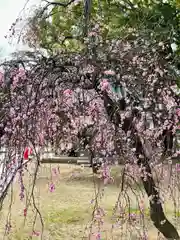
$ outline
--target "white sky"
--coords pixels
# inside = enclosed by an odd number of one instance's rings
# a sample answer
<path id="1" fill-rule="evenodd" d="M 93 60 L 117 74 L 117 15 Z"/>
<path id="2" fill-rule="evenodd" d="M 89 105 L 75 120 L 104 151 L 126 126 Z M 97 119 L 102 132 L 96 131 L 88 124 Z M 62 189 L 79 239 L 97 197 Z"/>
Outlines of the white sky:
<path id="1" fill-rule="evenodd" d="M 3 37 L 7 34 L 10 27 L 13 22 L 14 22 L 26 3 L 27 1 L 28 3 L 27 7 L 30 7 L 35 4 L 37 5 L 40 1 L 41 0 L 0 0 L 0 56 L 6 56 L 11 52 L 16 49 L 16 46 L 12 46 L 8 44 L 8 40 Z"/>

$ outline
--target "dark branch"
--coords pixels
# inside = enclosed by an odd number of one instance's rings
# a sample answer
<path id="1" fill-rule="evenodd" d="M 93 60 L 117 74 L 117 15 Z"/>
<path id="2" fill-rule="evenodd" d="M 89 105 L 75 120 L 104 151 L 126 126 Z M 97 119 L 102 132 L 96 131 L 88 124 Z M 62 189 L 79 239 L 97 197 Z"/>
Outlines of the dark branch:
<path id="1" fill-rule="evenodd" d="M 50 6 L 51 5 L 59 6 L 66 7 L 76 1 L 74 0 L 72 0 L 66 3 L 54 2 L 44 1 L 47 2 L 46 8 Z"/>
<path id="2" fill-rule="evenodd" d="M 48 7 L 49 8 L 51 6 L 56 6 L 67 7 L 73 3 L 74 2 L 76 1 L 74 0 L 70 0 L 70 1 L 66 3 L 56 2 L 50 2 L 46 0 L 44 1 L 47 3 L 45 7 L 43 8 L 38 17 L 41 17 Z M 51 14 L 47 15 L 50 16 L 51 16 Z"/>

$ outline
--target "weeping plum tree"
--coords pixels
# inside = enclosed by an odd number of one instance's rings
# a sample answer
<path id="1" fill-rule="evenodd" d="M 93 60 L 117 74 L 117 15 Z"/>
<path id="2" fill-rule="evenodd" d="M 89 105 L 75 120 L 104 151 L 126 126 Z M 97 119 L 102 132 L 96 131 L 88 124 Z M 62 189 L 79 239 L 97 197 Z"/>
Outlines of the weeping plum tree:
<path id="1" fill-rule="evenodd" d="M 4 71 L 1 75 L 1 91 L 2 95 L 1 122 L 1 144 L 11 150 L 9 157 L 18 163 L 16 170 L 22 167 L 23 149 L 30 145 L 37 154 L 37 165 L 41 164 L 38 157 L 41 148 L 53 139 L 59 147 L 72 149 L 70 143 L 61 147 L 61 144 L 78 142 L 78 135 L 85 127 L 93 125 L 94 137 L 84 146 L 97 153 L 102 152 L 106 158 L 107 152 L 116 151 L 118 142 L 118 153 L 123 157 L 125 165 L 137 164 L 141 172 L 141 181 L 150 200 L 150 215 L 155 226 L 166 238 L 179 239 L 177 231 L 167 219 L 164 214 L 158 189 L 152 176 L 152 165 L 156 165 L 162 158 L 162 152 L 169 150 L 169 144 L 163 145 L 164 139 L 169 138 L 164 131 L 175 133 L 178 126 L 179 117 L 178 100 L 175 89 L 175 80 L 170 73 L 165 61 L 159 54 L 159 45 L 149 46 L 145 40 L 121 41 L 110 42 L 100 46 L 100 35 L 90 34 L 89 41 L 89 52 L 85 54 L 64 54 L 51 58 L 45 58 L 33 62 L 29 60 L 28 64 L 22 59 L 4 63 Z M 5 167 L 14 168 L 12 162 L 8 162 Z M 1 193 L 1 199 L 5 194 L 6 188 Z M 97 38 L 92 43 L 92 38 Z M 92 54 L 92 49 L 97 52 Z M 153 123 L 153 127 L 148 126 Z"/>
<path id="2" fill-rule="evenodd" d="M 17 164 L 9 162 L 3 163 L 13 175 L 23 166 L 23 151 L 25 147 L 30 145 L 37 155 L 37 168 L 40 164 L 39 155 L 42 149 L 51 141 L 62 151 L 72 149 L 72 145 L 76 143 L 88 149 L 95 155 L 101 153 L 106 161 L 108 153 L 113 152 L 120 158 L 127 173 L 130 166 L 138 166 L 137 178 L 139 174 L 145 191 L 149 199 L 150 211 L 150 216 L 156 228 L 168 239 L 179 239 L 179 235 L 176 229 L 167 219 L 164 212 L 160 195 L 160 191 L 153 176 L 153 166 L 163 161 L 165 157 L 173 154 L 173 139 L 179 127 L 179 102 L 178 89 L 176 83 L 177 73 L 174 67 L 174 61 L 165 50 L 167 45 L 155 39 L 149 39 L 142 31 L 121 39 L 115 37 L 111 39 L 104 37 L 104 25 L 93 22 L 89 23 L 90 11 L 87 7 L 85 16 L 84 37 L 76 42 L 79 49 L 75 49 L 73 44 L 70 52 L 62 49 L 60 53 L 48 57 L 44 56 L 27 60 L 27 53 L 15 60 L 3 64 L 3 71 L 1 75 L 1 143 L 9 149 L 9 158 L 14 160 Z M 1 190 L 2 201 L 13 178 L 5 178 L 2 185 L 7 187 Z M 45 23 L 41 40 L 48 41 L 53 39 L 46 36 L 47 23 Z M 70 3 L 53 3 L 58 9 L 70 6 Z M 93 131 L 89 138 L 83 134 L 88 127 Z M 52 25 L 52 31 L 56 32 L 56 28 Z M 53 19 L 54 25 L 58 19 Z M 35 38 L 40 35 L 31 35 Z M 71 10 L 65 14 L 70 14 Z M 44 13 L 44 9 L 40 13 Z"/>

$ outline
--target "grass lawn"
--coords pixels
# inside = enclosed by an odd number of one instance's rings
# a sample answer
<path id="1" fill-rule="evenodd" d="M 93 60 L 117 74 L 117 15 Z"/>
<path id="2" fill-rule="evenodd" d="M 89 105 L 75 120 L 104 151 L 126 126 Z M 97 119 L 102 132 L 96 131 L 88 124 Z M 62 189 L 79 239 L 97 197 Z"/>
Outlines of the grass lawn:
<path id="1" fill-rule="evenodd" d="M 3 239 L 15 240 L 37 239 L 50 240 L 63 240 L 96 239 L 99 231 L 101 235 L 101 239 L 122 239 L 126 240 L 131 239 L 139 239 L 140 232 L 143 235 L 143 224 L 148 233 L 148 239 L 164 239 L 161 237 L 158 238 L 158 233 L 149 220 L 148 204 L 147 200 L 140 191 L 141 187 L 136 192 L 136 197 L 133 192 L 136 187 L 134 185 L 132 190 L 129 188 L 125 190 L 125 194 L 120 194 L 121 176 L 121 167 L 117 166 L 112 168 L 112 174 L 114 178 L 114 183 L 104 186 L 103 182 L 97 176 L 93 176 L 90 168 L 84 169 L 78 166 L 66 165 L 59 165 L 60 172 L 56 176 L 52 176 L 52 167 L 57 169 L 58 165 L 51 165 L 46 164 L 41 167 L 36 182 L 34 190 L 34 198 L 31 199 L 31 204 L 27 210 L 27 216 L 24 218 L 24 209 L 27 208 L 27 196 L 21 201 L 19 196 L 20 190 L 20 186 L 17 175 L 12 188 L 5 201 L 0 217 L 0 239 L 4 238 L 4 230 L 8 219 L 10 220 L 11 228 L 9 234 Z M 26 188 L 26 195 L 31 194 L 33 183 L 33 179 L 30 173 L 25 172 L 24 179 L 24 184 Z M 173 206 L 171 200 L 165 200 L 165 210 L 168 217 L 171 220 L 173 216 Z M 143 216 L 138 208 L 137 199 L 144 199 L 144 214 Z M 120 216 L 120 208 L 115 210 L 118 198 L 121 205 L 125 210 L 124 215 Z M 101 217 L 93 217 L 93 213 L 96 208 L 101 209 Z M 136 214 L 136 221 L 133 217 L 129 220 L 128 213 Z M 55 185 L 55 189 L 49 190 L 49 186 L 52 181 Z M 176 224 L 180 225 L 178 222 L 179 216 L 179 211 L 177 210 Z M 42 218 L 44 226 L 42 230 L 42 225 L 41 218 Z M 35 233 L 33 235 L 33 224 Z M 37 214 L 36 207 L 40 214 Z M 32 167 L 29 172 L 33 172 Z"/>

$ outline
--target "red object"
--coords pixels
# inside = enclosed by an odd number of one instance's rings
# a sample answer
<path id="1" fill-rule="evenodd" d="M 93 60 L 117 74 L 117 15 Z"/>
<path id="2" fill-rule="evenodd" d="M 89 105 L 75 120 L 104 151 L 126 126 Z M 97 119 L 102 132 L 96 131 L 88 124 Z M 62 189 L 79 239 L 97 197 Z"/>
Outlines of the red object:
<path id="1" fill-rule="evenodd" d="M 24 216 L 27 216 L 27 209 L 25 207 L 24 212 Z"/>
<path id="2" fill-rule="evenodd" d="M 32 234 L 32 236 L 40 236 L 40 232 L 36 231 L 33 231 Z"/>
<path id="3" fill-rule="evenodd" d="M 28 160 L 30 154 L 31 156 L 32 153 L 32 148 L 28 147 L 26 147 L 24 153 L 24 160 Z"/>

